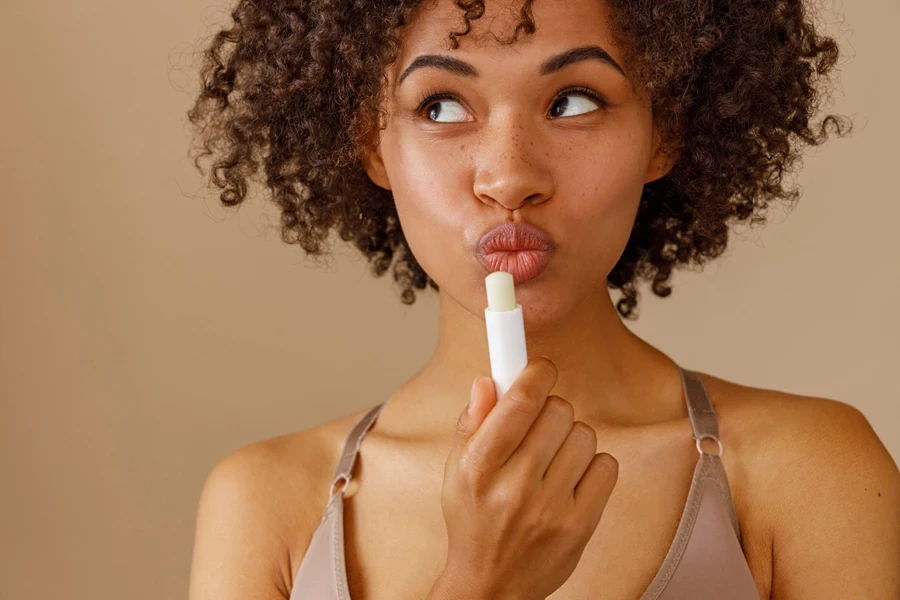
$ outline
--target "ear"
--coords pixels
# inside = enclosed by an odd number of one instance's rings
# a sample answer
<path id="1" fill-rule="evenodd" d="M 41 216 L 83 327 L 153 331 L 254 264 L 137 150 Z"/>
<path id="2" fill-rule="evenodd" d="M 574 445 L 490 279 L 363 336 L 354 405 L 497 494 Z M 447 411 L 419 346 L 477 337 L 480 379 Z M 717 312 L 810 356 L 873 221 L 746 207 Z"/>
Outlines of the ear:
<path id="1" fill-rule="evenodd" d="M 670 145 L 662 143 L 661 136 L 656 125 L 653 125 L 653 147 L 652 156 L 648 166 L 645 183 L 649 183 L 658 179 L 668 174 L 673 167 L 681 152 L 675 151 Z"/>
<path id="2" fill-rule="evenodd" d="M 369 150 L 365 152 L 363 161 L 366 172 L 369 178 L 378 186 L 387 190 L 391 190 L 390 184 L 381 154 L 380 145 L 373 150 Z"/>

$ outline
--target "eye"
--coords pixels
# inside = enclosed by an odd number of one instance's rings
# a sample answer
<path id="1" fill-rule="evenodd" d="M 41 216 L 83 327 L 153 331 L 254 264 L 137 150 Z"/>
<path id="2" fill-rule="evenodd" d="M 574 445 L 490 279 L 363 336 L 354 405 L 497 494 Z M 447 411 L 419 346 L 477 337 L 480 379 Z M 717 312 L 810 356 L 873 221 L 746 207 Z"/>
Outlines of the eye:
<path id="1" fill-rule="evenodd" d="M 443 123 L 462 122 L 466 121 L 466 114 L 465 110 L 452 94 L 441 92 L 432 94 L 431 93 L 425 94 L 425 98 L 420 103 L 417 112 L 424 113 L 425 118 L 433 122 Z M 442 118 L 447 120 L 437 120 Z"/>
<path id="2" fill-rule="evenodd" d="M 588 88 L 569 88 L 561 93 L 554 102 L 550 112 L 554 114 L 553 118 L 559 118 L 562 116 L 575 116 L 597 110 L 608 105 L 605 101 Z M 570 113 L 574 110 L 574 114 L 561 115 L 561 113 L 571 108 Z M 569 98 L 573 98 L 576 101 L 570 101 Z M 595 106 L 592 110 L 591 105 Z"/>

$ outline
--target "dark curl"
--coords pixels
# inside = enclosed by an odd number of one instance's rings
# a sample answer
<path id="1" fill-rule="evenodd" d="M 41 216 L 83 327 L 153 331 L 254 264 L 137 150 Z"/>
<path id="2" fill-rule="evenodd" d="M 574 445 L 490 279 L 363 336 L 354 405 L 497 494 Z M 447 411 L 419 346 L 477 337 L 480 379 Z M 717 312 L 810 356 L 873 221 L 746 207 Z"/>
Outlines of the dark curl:
<path id="1" fill-rule="evenodd" d="M 669 175 L 645 185 L 628 245 L 607 279 L 609 287 L 622 291 L 616 307 L 624 318 L 637 319 L 637 281 L 650 280 L 653 293 L 664 298 L 672 292 L 668 282 L 676 265 L 701 265 L 725 251 L 730 223 L 763 224 L 771 200 L 797 201 L 800 191 L 783 185 L 783 177 L 797 165 L 803 145 L 822 145 L 831 130 L 841 136 L 853 126 L 845 117 L 829 115 L 816 124 L 812 121 L 826 95 L 829 76 L 839 57 L 835 39 L 818 34 L 801 0 L 667 0 L 607 0 L 617 44 L 625 53 L 625 64 L 635 88 L 650 95 L 655 122 L 676 159 Z M 384 67 L 397 59 L 402 25 L 409 23 L 422 0 L 239 0 L 231 13 L 233 25 L 216 33 L 203 54 L 202 89 L 188 115 L 202 142 L 193 163 L 212 155 L 210 182 L 220 189 L 220 202 L 229 207 L 243 202 L 251 179 L 259 172 L 281 211 L 283 241 L 298 244 L 311 256 L 322 255 L 331 229 L 362 252 L 378 277 L 391 267 L 404 304 L 415 302 L 414 289 L 439 288 L 414 258 L 402 231 L 391 192 L 374 185 L 363 168 L 364 151 L 375 146 L 383 121 Z M 449 33 L 453 48 L 484 12 L 484 0 L 458 0 L 463 31 Z M 514 43 L 520 31 L 533 34 L 532 0 L 524 0 L 520 22 L 508 43 Z"/>

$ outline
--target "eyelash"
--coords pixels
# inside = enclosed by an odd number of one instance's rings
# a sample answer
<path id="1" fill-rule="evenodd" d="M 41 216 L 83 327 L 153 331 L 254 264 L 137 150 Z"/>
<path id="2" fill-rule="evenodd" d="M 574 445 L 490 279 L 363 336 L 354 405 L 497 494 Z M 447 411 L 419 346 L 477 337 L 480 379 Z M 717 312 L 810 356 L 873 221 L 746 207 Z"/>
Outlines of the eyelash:
<path id="1" fill-rule="evenodd" d="M 423 112 L 430 104 L 439 100 L 448 100 L 446 99 L 458 100 L 454 95 L 449 92 L 435 90 L 433 91 L 425 91 L 420 97 L 416 111 L 418 113 Z"/>
<path id="2" fill-rule="evenodd" d="M 460 102 L 459 98 L 454 94 L 450 92 L 437 90 L 427 91 L 421 96 L 416 110 L 416 114 L 421 114 L 434 103 L 441 100 L 452 100 Z M 555 104 L 559 99 L 568 95 L 579 94 L 583 95 L 594 101 L 603 108 L 610 106 L 605 100 L 593 91 L 588 88 L 580 86 L 572 86 L 560 91 L 552 101 L 551 106 Z"/>

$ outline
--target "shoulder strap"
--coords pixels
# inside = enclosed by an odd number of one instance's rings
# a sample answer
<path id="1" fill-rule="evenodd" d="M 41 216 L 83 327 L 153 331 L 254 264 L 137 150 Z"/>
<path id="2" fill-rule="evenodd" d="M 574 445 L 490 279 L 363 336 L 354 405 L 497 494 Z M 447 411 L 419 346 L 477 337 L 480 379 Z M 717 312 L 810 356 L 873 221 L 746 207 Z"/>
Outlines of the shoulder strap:
<path id="1" fill-rule="evenodd" d="M 697 373 L 679 366 L 681 373 L 684 392 L 695 439 L 701 462 L 706 461 L 710 472 L 718 487 L 727 506 L 728 515 L 737 537 L 739 543 L 742 543 L 742 536 L 725 470 L 721 458 L 723 447 L 719 437 L 718 421 L 702 380 Z M 705 438 L 710 438 L 716 441 L 718 445 L 719 455 L 714 455 L 704 452 L 699 443 Z"/>
<path id="2" fill-rule="evenodd" d="M 699 442 L 705 438 L 711 438 L 719 444 L 719 455 L 721 456 L 723 450 L 719 435 L 718 421 L 702 380 L 697 373 L 679 366 L 686 401 L 696 443 L 699 452 L 703 453 Z"/>
<path id="3" fill-rule="evenodd" d="M 367 412 L 354 426 L 345 439 L 341 456 L 337 465 L 330 489 L 330 495 L 334 495 L 334 486 L 343 479 L 344 483 L 339 492 L 342 492 L 351 479 L 352 473 L 360 447 L 363 438 L 374 423 L 385 403 L 382 402 Z"/>

